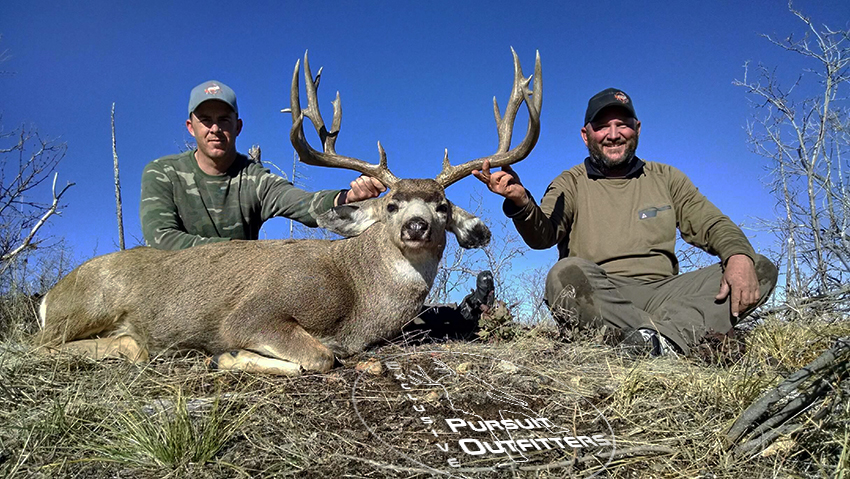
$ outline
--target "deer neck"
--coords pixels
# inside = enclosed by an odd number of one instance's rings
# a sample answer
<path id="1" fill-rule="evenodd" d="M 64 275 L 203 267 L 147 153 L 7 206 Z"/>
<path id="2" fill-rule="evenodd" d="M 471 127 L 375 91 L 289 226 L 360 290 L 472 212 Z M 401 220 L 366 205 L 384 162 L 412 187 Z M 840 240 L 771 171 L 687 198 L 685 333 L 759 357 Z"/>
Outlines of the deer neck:
<path id="1" fill-rule="evenodd" d="M 423 288 L 430 291 L 438 269 L 439 263 L 445 245 L 445 241 L 431 248 L 408 249 L 399 247 L 397 243 L 391 240 L 385 224 L 377 223 L 359 236 L 363 256 L 370 265 L 365 265 L 366 268 L 374 268 L 380 276 L 380 280 L 387 281 L 397 285 L 408 285 L 415 288 Z"/>

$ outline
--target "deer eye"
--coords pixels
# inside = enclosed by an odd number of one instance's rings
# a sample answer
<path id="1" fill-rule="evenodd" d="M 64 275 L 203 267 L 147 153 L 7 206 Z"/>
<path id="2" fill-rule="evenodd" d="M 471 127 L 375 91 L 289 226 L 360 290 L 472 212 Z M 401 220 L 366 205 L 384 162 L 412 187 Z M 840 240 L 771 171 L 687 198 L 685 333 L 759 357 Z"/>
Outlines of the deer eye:
<path id="1" fill-rule="evenodd" d="M 448 211 L 448 205 L 445 203 L 441 203 L 443 204 L 438 205 L 436 209 L 437 212 L 440 213 L 447 213 Z"/>
<path id="2" fill-rule="evenodd" d="M 398 208 L 397 204 L 393 203 L 389 203 L 387 206 L 387 212 L 392 213 L 396 212 L 398 209 Z"/>

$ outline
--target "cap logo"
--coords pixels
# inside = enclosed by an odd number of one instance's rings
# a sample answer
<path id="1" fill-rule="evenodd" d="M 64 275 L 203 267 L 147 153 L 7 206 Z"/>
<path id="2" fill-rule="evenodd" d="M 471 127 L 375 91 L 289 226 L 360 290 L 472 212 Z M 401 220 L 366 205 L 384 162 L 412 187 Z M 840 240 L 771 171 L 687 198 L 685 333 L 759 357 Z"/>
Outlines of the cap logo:
<path id="1" fill-rule="evenodd" d="M 629 100 L 625 93 L 624 93 L 620 91 L 614 94 L 614 98 L 622 103 L 626 104 L 630 101 Z"/>
<path id="2" fill-rule="evenodd" d="M 204 92 L 208 95 L 218 95 L 221 91 L 221 87 L 218 85 L 214 84 L 210 86 L 206 88 L 205 88 Z"/>

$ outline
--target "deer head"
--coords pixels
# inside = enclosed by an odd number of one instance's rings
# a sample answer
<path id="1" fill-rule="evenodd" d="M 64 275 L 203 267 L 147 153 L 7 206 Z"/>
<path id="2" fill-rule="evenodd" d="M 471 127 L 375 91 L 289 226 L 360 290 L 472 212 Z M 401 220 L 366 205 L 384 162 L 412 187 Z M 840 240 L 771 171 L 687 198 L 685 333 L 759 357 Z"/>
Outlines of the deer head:
<path id="1" fill-rule="evenodd" d="M 396 177 L 387 166 L 387 157 L 383 146 L 378 141 L 379 163 L 375 164 L 336 154 L 335 143 L 339 135 L 342 117 L 341 101 L 338 91 L 333 104 L 333 115 L 330 132 L 326 126 L 319 111 L 317 92 L 321 78 L 322 68 L 313 78 L 306 51 L 304 58 L 304 77 L 308 106 L 301 109 L 299 84 L 300 62 L 296 62 L 291 85 L 290 108 L 282 111 L 291 113 L 293 123 L 290 132 L 290 139 L 302 162 L 310 165 L 349 169 L 377 178 L 391 191 L 383 197 L 335 208 L 319 218 L 319 225 L 346 237 L 357 236 L 378 221 L 389 225 L 391 230 L 398 231 L 397 244 L 402 250 L 414 250 L 421 247 L 437 247 L 441 253 L 446 229 L 455 234 L 460 245 L 465 248 L 481 247 L 489 243 L 490 233 L 482 221 L 446 199 L 445 188 L 481 168 L 485 160 L 490 160 L 491 167 L 509 166 L 526 158 L 539 138 L 542 101 L 542 78 L 539 51 L 536 56 L 535 73 L 529 78 L 524 77 L 516 51 L 512 50 L 514 65 L 514 81 L 504 116 L 501 115 L 497 100 L 493 98 L 499 143 L 495 154 L 452 166 L 446 149 L 442 169 L 434 180 L 407 180 Z M 523 140 L 515 148 L 510 148 L 513 128 L 519 108 L 522 103 L 526 104 L 529 115 L 527 131 Z M 305 137 L 303 127 L 305 117 L 311 121 L 322 143 L 322 152 L 311 147 Z M 529 88 L 533 77 L 534 88 Z"/>

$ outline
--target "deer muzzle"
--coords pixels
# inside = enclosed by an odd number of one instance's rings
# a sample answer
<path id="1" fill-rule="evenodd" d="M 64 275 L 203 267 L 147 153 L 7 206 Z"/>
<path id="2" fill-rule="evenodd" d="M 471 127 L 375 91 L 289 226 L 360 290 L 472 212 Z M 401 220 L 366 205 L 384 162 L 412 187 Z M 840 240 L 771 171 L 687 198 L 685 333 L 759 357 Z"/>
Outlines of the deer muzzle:
<path id="1" fill-rule="evenodd" d="M 406 222 L 403 226 L 401 235 L 403 241 L 428 241 L 430 237 L 430 231 L 431 231 L 429 223 L 424 219 L 420 217 L 413 217 Z"/>

